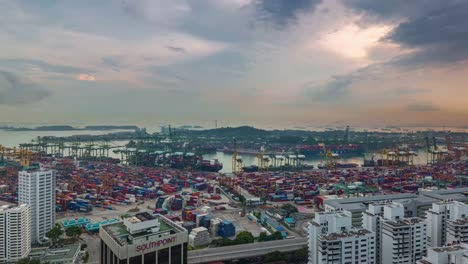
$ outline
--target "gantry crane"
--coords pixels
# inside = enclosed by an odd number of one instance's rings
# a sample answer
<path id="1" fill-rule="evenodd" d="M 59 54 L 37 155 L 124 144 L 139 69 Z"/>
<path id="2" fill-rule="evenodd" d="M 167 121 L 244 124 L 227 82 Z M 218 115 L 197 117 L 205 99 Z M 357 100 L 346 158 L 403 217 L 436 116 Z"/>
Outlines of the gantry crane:
<path id="1" fill-rule="evenodd" d="M 260 149 L 259 153 L 257 154 L 258 166 L 259 171 L 268 171 L 269 167 L 270 158 L 266 155 L 265 156 L 265 151 L 263 145 Z"/>
<path id="2" fill-rule="evenodd" d="M 235 138 L 233 142 L 234 147 L 234 151 L 232 157 L 232 173 L 235 174 L 242 173 L 243 169 L 243 161 L 241 156 L 239 156 L 237 148 L 237 141 Z"/>

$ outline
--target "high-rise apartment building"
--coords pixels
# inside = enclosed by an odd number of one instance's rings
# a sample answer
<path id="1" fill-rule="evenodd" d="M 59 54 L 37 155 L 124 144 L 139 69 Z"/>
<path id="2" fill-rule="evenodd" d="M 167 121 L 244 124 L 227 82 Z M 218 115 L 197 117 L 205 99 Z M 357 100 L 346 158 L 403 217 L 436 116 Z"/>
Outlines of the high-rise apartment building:
<path id="1" fill-rule="evenodd" d="M 375 234 L 366 229 L 352 227 L 352 216 L 350 212 L 339 210 L 337 211 L 316 213 L 315 218 L 309 225 L 309 264 L 336 263 L 343 263 L 347 264 L 356 263 L 375 263 Z"/>
<path id="2" fill-rule="evenodd" d="M 55 226 L 55 171 L 49 171 L 37 170 L 35 171 L 23 171 L 19 172 L 18 185 L 18 200 L 19 204 L 28 204 L 31 209 L 31 238 L 33 243 L 40 243 L 46 241 L 46 233 Z"/>
<path id="3" fill-rule="evenodd" d="M 427 225 L 425 220 L 415 217 L 404 218 L 404 205 L 397 203 L 385 204 L 383 208 L 384 212 L 381 220 L 380 233 L 381 240 L 380 249 L 381 263 L 386 264 L 414 264 L 425 256 L 426 252 L 426 246 Z"/>
<path id="4" fill-rule="evenodd" d="M 12 263 L 18 261 L 19 259 L 27 257 L 31 250 L 31 219 L 30 208 L 28 204 L 23 204 L 17 207 L 7 205 L 0 207 L 0 263 Z"/>
<path id="5" fill-rule="evenodd" d="M 441 202 L 433 203 L 431 208 L 426 213 L 426 217 L 428 224 L 428 245 L 432 247 L 440 247 L 445 245 L 448 243 L 456 241 L 468 242 L 468 205 L 459 201 L 447 200 Z"/>

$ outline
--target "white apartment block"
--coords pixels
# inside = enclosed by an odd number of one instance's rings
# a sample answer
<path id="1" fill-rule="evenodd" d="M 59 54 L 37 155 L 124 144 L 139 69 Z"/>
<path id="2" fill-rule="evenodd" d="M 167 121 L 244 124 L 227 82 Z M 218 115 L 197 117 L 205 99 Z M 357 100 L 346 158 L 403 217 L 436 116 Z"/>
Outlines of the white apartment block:
<path id="1" fill-rule="evenodd" d="M 316 213 L 315 218 L 309 225 L 309 264 L 336 263 L 336 264 L 367 263 L 375 263 L 375 234 L 369 230 L 356 228 L 352 227 L 352 216 L 350 212 L 341 210 L 337 211 L 325 212 Z"/>
<path id="2" fill-rule="evenodd" d="M 432 204 L 432 208 L 426 212 L 426 217 L 428 224 L 428 245 L 432 247 L 440 247 L 452 242 L 457 241 L 468 242 L 468 205 L 461 202 L 450 200 L 439 202 Z"/>
<path id="3" fill-rule="evenodd" d="M 31 217 L 30 208 L 28 204 L 23 204 L 17 207 L 9 206 L 7 205 L 0 207 L 0 263 L 8 262 L 9 263 L 16 262 L 20 259 L 28 256 L 31 250 Z"/>
<path id="4" fill-rule="evenodd" d="M 427 226 L 426 221 L 420 218 L 404 218 L 404 208 L 402 204 L 396 203 L 391 203 L 384 206 L 383 219 L 381 219 L 381 263 L 386 264 L 414 264 L 425 256 L 426 252 L 426 244 Z"/>
<path id="5" fill-rule="evenodd" d="M 367 229 L 375 233 L 375 238 L 376 254 L 375 263 L 379 264 L 382 263 L 381 257 L 382 229 L 381 231 L 383 217 L 384 213 L 384 207 L 387 205 L 393 205 L 393 201 L 380 201 L 368 205 L 368 209 L 363 213 L 363 228 Z"/>
<path id="6" fill-rule="evenodd" d="M 19 172 L 18 197 L 18 202 L 21 204 L 29 204 L 31 208 L 31 238 L 33 243 L 40 243 L 45 241 L 47 232 L 54 227 L 55 221 L 55 171 L 44 171 L 38 170 L 33 172 L 23 171 Z"/>
<path id="7" fill-rule="evenodd" d="M 421 260 L 416 263 L 421 264 L 468 264 L 468 244 L 454 243 L 443 247 L 434 247 L 428 249 L 427 256 Z"/>

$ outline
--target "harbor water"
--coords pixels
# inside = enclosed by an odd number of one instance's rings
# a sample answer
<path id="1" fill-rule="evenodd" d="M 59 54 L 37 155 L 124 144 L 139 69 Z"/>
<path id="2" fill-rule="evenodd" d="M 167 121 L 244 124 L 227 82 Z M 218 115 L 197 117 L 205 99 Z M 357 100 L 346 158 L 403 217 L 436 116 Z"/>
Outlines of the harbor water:
<path id="1" fill-rule="evenodd" d="M 89 130 L 69 131 L 10 131 L 0 130 L 0 145 L 8 147 L 15 147 L 22 143 L 27 143 L 38 137 L 49 136 L 56 136 L 61 137 L 61 136 L 84 135 L 97 135 L 106 134 L 112 132 L 118 132 L 123 130 L 107 130 L 93 131 Z M 221 152 L 216 152 L 216 153 L 204 155 L 203 159 L 217 159 L 224 164 L 221 172 L 226 172 L 224 173 L 232 172 L 232 155 Z M 344 156 L 338 161 L 341 163 L 350 163 L 363 164 L 364 160 L 364 156 Z M 418 155 L 414 159 L 415 164 L 426 164 L 427 160 L 427 152 L 423 149 L 416 152 Z M 256 155 L 247 155 L 243 154 L 242 157 L 244 164 L 244 166 L 257 165 L 258 161 Z M 305 160 L 305 164 L 312 165 L 316 168 L 320 164 L 324 162 L 323 157 L 319 156 L 314 157 L 310 157 Z M 115 146 L 117 145 L 122 146 L 128 142 L 122 141 L 117 142 L 111 142 L 111 144 Z M 112 153 L 111 150 L 110 155 L 115 158 L 120 158 L 120 155 Z M 380 159 L 379 155 L 374 155 L 374 159 Z M 371 158 L 371 154 L 367 154 L 365 158 Z"/>

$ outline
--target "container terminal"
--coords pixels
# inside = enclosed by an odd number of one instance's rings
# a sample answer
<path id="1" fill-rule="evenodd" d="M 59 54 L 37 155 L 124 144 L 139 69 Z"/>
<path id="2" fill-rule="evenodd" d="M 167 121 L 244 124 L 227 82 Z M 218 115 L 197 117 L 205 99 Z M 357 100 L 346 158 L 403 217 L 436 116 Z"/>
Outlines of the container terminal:
<path id="1" fill-rule="evenodd" d="M 305 154 L 293 153 L 275 153 L 265 148 L 262 141 L 256 156 L 259 164 L 244 164 L 239 149 L 244 142 L 240 139 L 231 139 L 232 157 L 232 173 L 219 173 L 219 169 L 210 169 L 210 166 L 223 166 L 217 161 L 205 161 L 193 152 L 178 152 L 173 144 L 166 143 L 167 150 L 151 150 L 154 154 L 148 155 L 134 142 L 136 154 L 125 157 L 128 162 L 116 161 L 107 156 L 107 151 L 127 149 L 109 147 L 91 146 L 72 148 L 71 145 L 47 143 L 24 145 L 14 148 L 0 147 L 0 200 L 10 203 L 17 203 L 17 184 L 18 170 L 56 170 L 56 203 L 57 221 L 64 227 L 79 225 L 90 234 L 97 234 L 99 227 L 119 222 L 122 215 L 143 211 L 161 215 L 183 226 L 189 232 L 195 229 L 192 241 L 206 245 L 221 238 L 234 238 L 240 231 L 248 231 L 257 237 L 263 232 L 270 234 L 278 231 L 284 239 L 305 236 L 303 226 L 314 212 L 323 210 L 326 200 L 362 198 L 377 195 L 417 194 L 421 192 L 468 187 L 468 160 L 465 144 L 458 142 L 452 143 L 449 138 L 443 148 L 438 139 L 427 137 L 424 149 L 428 153 L 427 164 L 414 164 L 413 159 L 415 153 L 407 147 L 391 147 L 375 152 L 375 157 L 368 160 L 363 164 L 343 164 L 339 162 L 340 154 L 321 143 L 323 165 L 313 168 L 303 164 Z M 287 215 L 280 209 L 283 204 L 291 204 L 298 208 L 298 213 Z M 134 158 L 147 159 L 149 163 L 133 161 Z M 63 155 L 55 155 L 60 149 L 64 151 Z M 187 165 L 179 166 L 177 159 Z"/>

